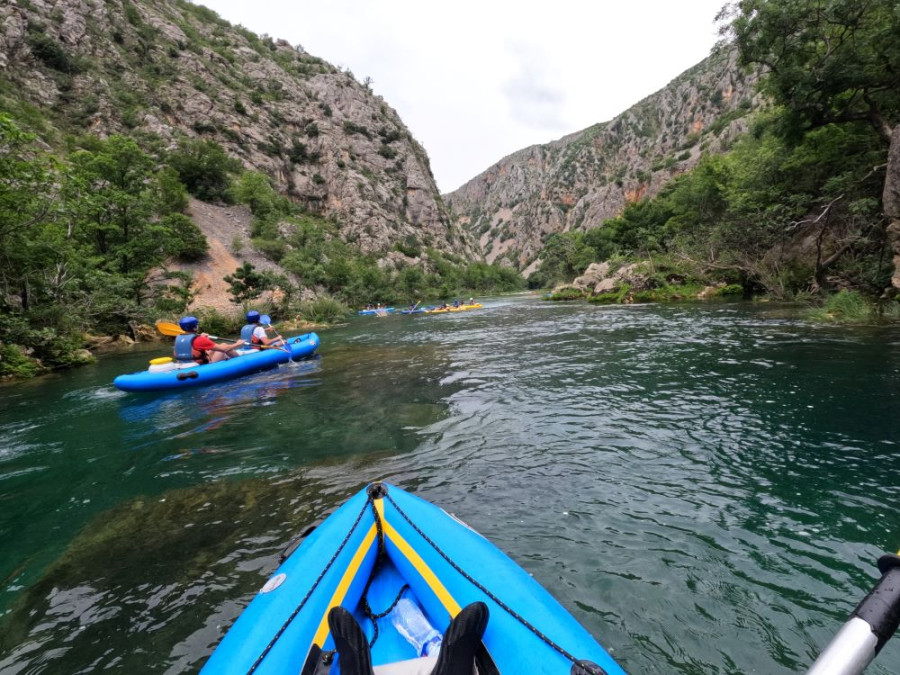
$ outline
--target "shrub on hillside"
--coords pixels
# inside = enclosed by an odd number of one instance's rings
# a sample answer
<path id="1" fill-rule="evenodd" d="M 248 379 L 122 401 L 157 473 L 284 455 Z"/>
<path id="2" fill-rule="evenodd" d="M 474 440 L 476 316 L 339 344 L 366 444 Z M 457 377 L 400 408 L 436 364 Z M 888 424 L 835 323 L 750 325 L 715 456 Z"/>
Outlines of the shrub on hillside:
<path id="1" fill-rule="evenodd" d="M 203 259 L 208 253 L 209 246 L 206 237 L 193 221 L 188 217 L 180 213 L 172 213 L 161 219 L 160 224 L 168 230 L 169 234 L 166 245 L 167 251 L 179 260 L 185 262 L 195 262 Z"/>
<path id="2" fill-rule="evenodd" d="M 210 140 L 184 140 L 179 144 L 177 149 L 171 152 L 168 159 L 170 164 L 178 173 L 180 179 L 191 194 L 204 201 L 215 201 L 230 203 L 231 174 L 240 171 L 240 163 L 236 159 L 229 157 L 218 144 Z"/>

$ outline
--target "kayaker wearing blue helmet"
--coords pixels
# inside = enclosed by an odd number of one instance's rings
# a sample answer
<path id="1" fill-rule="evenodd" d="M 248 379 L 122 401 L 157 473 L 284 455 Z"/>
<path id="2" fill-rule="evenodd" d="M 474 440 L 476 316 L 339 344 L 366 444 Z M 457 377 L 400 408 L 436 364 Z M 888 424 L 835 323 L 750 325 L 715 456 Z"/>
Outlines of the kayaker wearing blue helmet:
<path id="1" fill-rule="evenodd" d="M 179 326 L 185 333 L 176 337 L 173 350 L 174 360 L 183 363 L 195 362 L 199 364 L 213 363 L 240 355 L 235 350 L 245 344 L 242 339 L 233 344 L 222 343 L 218 344 L 211 340 L 207 334 L 198 334 L 199 320 L 192 316 L 185 316 L 179 322 Z"/>
<path id="2" fill-rule="evenodd" d="M 260 313 L 255 310 L 249 310 L 246 315 L 247 324 L 241 330 L 241 340 L 246 344 L 253 348 L 258 349 L 265 345 L 282 344 L 279 338 L 268 338 L 266 332 L 270 326 L 264 325 L 260 323 Z"/>

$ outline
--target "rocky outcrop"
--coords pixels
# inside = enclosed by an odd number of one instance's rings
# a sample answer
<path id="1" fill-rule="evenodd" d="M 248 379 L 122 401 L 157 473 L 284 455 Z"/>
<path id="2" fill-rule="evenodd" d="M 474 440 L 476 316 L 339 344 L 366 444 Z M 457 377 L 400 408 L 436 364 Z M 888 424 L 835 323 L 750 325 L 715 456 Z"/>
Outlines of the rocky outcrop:
<path id="1" fill-rule="evenodd" d="M 100 0 L 11 0 L 0 5 L 0 78 L 2 107 L 16 114 L 51 146 L 61 144 L 64 134 L 154 133 L 170 146 L 183 136 L 214 140 L 247 168 L 269 174 L 283 193 L 312 212 L 337 220 L 342 237 L 367 252 L 388 251 L 396 242 L 409 241 L 470 257 L 476 252 L 466 234 L 452 227 L 429 167 L 428 156 L 390 105 L 349 74 L 285 41 L 262 37 L 222 20 L 213 10 L 181 0 L 154 0 L 107 2 Z M 37 121 L 26 113 L 38 109 L 47 117 Z"/>
<path id="2" fill-rule="evenodd" d="M 648 283 L 649 277 L 643 270 L 645 263 L 632 263 L 613 270 L 608 262 L 592 263 L 582 276 L 575 279 L 571 284 L 576 288 L 586 291 L 592 295 L 614 292 L 622 286 L 627 285 L 631 291 L 647 290 L 652 286 Z"/>
<path id="3" fill-rule="evenodd" d="M 704 153 L 722 152 L 746 127 L 745 116 L 759 105 L 753 87 L 757 77 L 743 73 L 736 64 L 735 53 L 725 52 L 713 55 L 674 80 L 666 88 L 650 96 L 607 123 L 598 124 L 548 144 L 526 148 L 508 156 L 446 197 L 457 223 L 473 235 L 488 261 L 508 260 L 527 275 L 535 269 L 547 237 L 555 233 L 590 229 L 602 225 L 604 220 L 619 214 L 627 204 L 656 194 L 669 180 L 694 167 Z"/>

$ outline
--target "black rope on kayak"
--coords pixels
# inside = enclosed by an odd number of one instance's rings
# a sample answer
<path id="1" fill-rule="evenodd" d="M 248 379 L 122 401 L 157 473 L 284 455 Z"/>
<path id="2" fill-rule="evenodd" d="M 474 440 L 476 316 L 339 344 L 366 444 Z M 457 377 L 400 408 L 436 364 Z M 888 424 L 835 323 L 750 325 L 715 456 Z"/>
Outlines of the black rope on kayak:
<path id="1" fill-rule="evenodd" d="M 299 604 L 279 629 L 260 655 L 247 672 L 247 675 L 253 674 L 286 630 L 291 623 L 298 615 L 310 597 L 331 567 L 342 551 L 360 522 L 368 507 L 372 502 L 372 498 L 369 497 L 357 517 L 352 526 L 336 551 Z"/>
<path id="2" fill-rule="evenodd" d="M 371 609 L 366 596 L 363 597 L 363 609 L 367 617 L 372 621 L 374 628 L 374 633 L 372 638 L 369 643 L 370 650 L 373 647 L 379 635 L 379 630 L 377 620 L 389 615 L 396 606 L 404 594 L 409 588 L 409 584 L 404 584 L 396 597 L 387 609 L 379 613 L 374 613 Z M 374 579 L 374 570 L 373 577 L 369 577 Z"/>
<path id="3" fill-rule="evenodd" d="M 384 498 L 389 501 L 408 524 L 449 564 L 462 576 L 508 613 L 516 620 L 549 646 L 574 664 L 578 664 L 580 660 L 549 638 L 510 607 L 498 598 L 484 586 L 465 571 L 455 562 L 416 525 L 389 495 L 385 493 Z"/>
<path id="4" fill-rule="evenodd" d="M 387 556 L 386 551 L 382 521 L 374 502 L 370 497 L 373 515 L 375 521 L 378 544 L 377 556 L 371 573 L 362 594 L 362 608 L 366 617 L 372 622 L 374 630 L 373 636 L 369 642 L 370 649 L 373 647 L 379 636 L 379 629 L 377 620 L 386 616 L 394 609 L 405 591 L 409 588 L 409 584 L 404 584 L 397 596 L 387 609 L 379 613 L 373 611 L 368 601 L 368 593 L 372 583 Z"/>
<path id="5" fill-rule="evenodd" d="M 376 558 L 372 571 L 367 581 L 362 593 L 362 608 L 366 616 L 372 621 L 374 630 L 372 638 L 369 643 L 370 650 L 374 645 L 379 635 L 379 629 L 377 624 L 375 615 L 370 606 L 368 600 L 368 593 L 372 583 L 381 565 L 385 555 L 384 537 L 382 523 L 380 516 L 373 500 L 370 495 L 369 502 L 371 506 L 376 528 L 377 549 Z"/>

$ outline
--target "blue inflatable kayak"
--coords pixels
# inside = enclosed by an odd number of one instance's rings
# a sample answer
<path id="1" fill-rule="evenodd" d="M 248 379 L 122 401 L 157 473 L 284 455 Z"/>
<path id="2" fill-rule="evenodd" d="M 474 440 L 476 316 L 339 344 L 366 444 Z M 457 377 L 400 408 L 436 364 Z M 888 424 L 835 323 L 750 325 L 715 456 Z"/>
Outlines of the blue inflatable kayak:
<path id="1" fill-rule="evenodd" d="M 237 673 L 318 675 L 338 672 L 340 665 L 328 619 L 330 609 L 338 605 L 350 612 L 371 644 L 372 663 L 377 674 L 430 673 L 436 658 L 431 650 L 422 655 L 412 641 L 411 616 L 430 629 L 428 645 L 436 642 L 464 607 L 480 601 L 488 607 L 488 619 L 475 659 L 480 674 L 625 675 L 623 670 L 596 641 L 545 589 L 495 546 L 465 524 L 433 505 L 387 483 L 374 483 L 351 498 L 321 524 L 286 559 L 234 623 L 203 668 L 205 674 Z"/>
<path id="2" fill-rule="evenodd" d="M 373 309 L 365 309 L 358 312 L 359 315 L 367 315 L 365 316 L 377 315 L 384 316 L 384 315 L 393 313 L 396 309 L 393 307 L 385 307 L 387 308 Z"/>
<path id="3" fill-rule="evenodd" d="M 285 348 L 267 348 L 215 363 L 200 365 L 189 364 L 185 366 L 173 362 L 157 365 L 151 365 L 149 370 L 120 375 L 112 382 L 118 389 L 129 392 L 170 390 L 211 384 L 272 368 L 291 360 L 298 361 L 312 355 L 319 345 L 320 341 L 317 333 L 310 333 L 287 339 Z"/>

